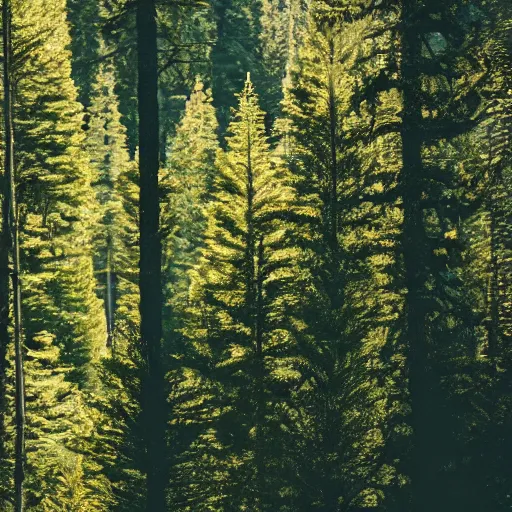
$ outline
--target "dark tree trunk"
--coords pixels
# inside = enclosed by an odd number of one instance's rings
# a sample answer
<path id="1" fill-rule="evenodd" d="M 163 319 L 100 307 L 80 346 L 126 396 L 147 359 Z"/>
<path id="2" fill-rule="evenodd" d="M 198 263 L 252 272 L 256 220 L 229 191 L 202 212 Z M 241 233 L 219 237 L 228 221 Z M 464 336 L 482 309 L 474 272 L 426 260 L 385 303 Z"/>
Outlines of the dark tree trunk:
<path id="1" fill-rule="evenodd" d="M 8 220 L 5 233 L 12 256 L 12 279 L 14 323 L 15 365 L 15 397 L 16 419 L 15 462 L 15 511 L 20 512 L 24 511 L 24 498 L 23 491 L 25 456 L 25 401 L 21 309 L 20 256 L 18 238 L 18 223 L 16 207 L 14 164 L 14 135 L 12 113 L 12 97 L 11 72 L 12 49 L 11 34 L 11 8 L 9 0 L 3 0 L 2 16 L 3 20 L 4 83 L 5 162 L 5 200 L 7 204 L 5 210 Z"/>
<path id="2" fill-rule="evenodd" d="M 1 183 L 2 189 L 2 224 L 0 236 L 0 478 L 4 475 L 3 470 L 6 466 L 5 435 L 6 381 L 7 359 L 7 351 L 9 343 L 9 334 L 8 329 L 10 321 L 10 298 L 9 275 L 9 240 L 8 236 L 9 224 L 8 220 L 9 216 L 9 205 L 8 194 L 9 190 L 7 178 L 4 170 Z"/>
<path id="3" fill-rule="evenodd" d="M 162 360 L 162 301 L 161 278 L 161 244 L 159 232 L 159 189 L 158 182 L 159 160 L 159 122 L 158 99 L 157 42 L 156 10 L 154 0 L 138 0 L 137 7 L 138 79 L 139 145 L 140 192 L 140 302 L 141 324 L 141 349 L 146 366 L 142 382 L 142 413 L 147 461 L 147 500 L 146 507 L 148 512 L 161 512 L 166 510 L 165 492 L 167 481 L 165 432 L 166 428 L 166 406 Z"/>
<path id="4" fill-rule="evenodd" d="M 113 249 L 112 236 L 108 235 L 107 246 L 105 281 L 105 309 L 107 329 L 107 347 L 114 350 L 114 342 L 113 338 L 114 334 L 114 321 L 115 311 L 113 287 L 114 289 L 114 275 L 112 271 Z"/>
<path id="5" fill-rule="evenodd" d="M 6 476 L 3 472 L 7 462 L 5 436 L 6 390 L 7 352 L 10 340 L 9 335 L 10 312 L 9 259 L 9 231 L 10 189 L 7 175 L 4 168 L 1 182 L 2 190 L 2 226 L 0 236 L 0 478 Z"/>
<path id="6" fill-rule="evenodd" d="M 490 227 L 490 259 L 489 292 L 489 307 L 488 352 L 489 357 L 493 365 L 496 364 L 496 359 L 499 354 L 500 315 L 499 280 L 499 249 L 498 222 L 494 194 L 491 194 L 491 198 L 489 203 Z"/>
<path id="7" fill-rule="evenodd" d="M 402 25 L 402 57 L 403 119 L 401 132 L 403 159 L 401 181 L 403 193 L 403 235 L 402 242 L 407 292 L 405 301 L 406 321 L 405 333 L 408 352 L 408 372 L 411 407 L 412 439 L 411 468 L 412 492 L 412 512 L 431 512 L 435 510 L 433 497 L 436 491 L 434 484 L 435 464 L 435 445 L 432 444 L 435 421 L 430 405 L 431 393 L 426 322 L 426 305 L 423 297 L 427 276 L 427 248 L 421 199 L 423 185 L 422 140 L 421 84 L 420 77 L 421 39 L 417 24 L 418 9 L 416 0 L 403 0 Z"/>
<path id="8" fill-rule="evenodd" d="M 330 46 L 330 59 L 331 69 L 329 75 L 329 124 L 330 136 L 331 170 L 330 183 L 331 187 L 330 194 L 330 227 L 331 249 L 333 253 L 333 258 L 335 262 L 338 250 L 338 171 L 337 148 L 337 114 L 334 79 L 334 66 L 335 62 L 334 45 L 334 40 L 331 33 Z"/>
<path id="9" fill-rule="evenodd" d="M 255 388 L 256 400 L 256 426 L 255 451 L 256 473 L 256 498 L 255 503 L 258 509 L 262 509 L 265 504 L 263 498 L 265 487 L 266 476 L 265 437 L 264 429 L 265 417 L 265 400 L 264 377 L 265 373 L 263 351 L 263 337 L 265 317 L 264 304 L 263 287 L 264 275 L 263 271 L 264 261 L 264 240 L 262 235 L 258 241 L 257 256 L 257 262 L 255 272 L 256 295 L 255 298 L 255 319 L 256 357 Z"/>

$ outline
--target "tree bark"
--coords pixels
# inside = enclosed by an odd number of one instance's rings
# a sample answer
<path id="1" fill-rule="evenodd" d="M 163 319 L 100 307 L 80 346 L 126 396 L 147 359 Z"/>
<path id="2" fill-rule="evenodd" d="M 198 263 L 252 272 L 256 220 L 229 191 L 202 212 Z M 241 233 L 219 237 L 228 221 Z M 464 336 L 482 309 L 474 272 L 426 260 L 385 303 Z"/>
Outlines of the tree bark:
<path id="1" fill-rule="evenodd" d="M 262 235 L 259 240 L 257 254 L 257 265 L 255 278 L 256 284 L 256 314 L 255 318 L 256 350 L 256 373 L 255 377 L 256 395 L 256 444 L 255 448 L 256 452 L 255 456 L 256 462 L 256 482 L 257 486 L 256 493 L 256 503 L 261 509 L 264 505 L 263 494 L 265 487 L 265 478 L 266 474 L 265 467 L 265 438 L 263 430 L 265 421 L 265 399 L 264 378 L 265 372 L 263 350 L 263 338 L 265 315 L 264 307 L 263 286 L 264 276 L 263 272 L 264 260 L 264 240 Z"/>
<path id="2" fill-rule="evenodd" d="M 489 310 L 488 353 L 491 364 L 495 365 L 499 354 L 500 323 L 499 270 L 499 253 L 498 230 L 497 226 L 498 222 L 495 201 L 495 194 L 491 193 L 491 197 L 489 203 L 490 227 L 490 260 L 489 293 Z"/>
<path id="3" fill-rule="evenodd" d="M 141 349 L 146 366 L 142 381 L 142 411 L 147 461 L 147 495 L 146 508 L 148 512 L 162 512 L 166 510 L 165 492 L 167 481 L 165 433 L 166 427 L 166 406 L 162 360 L 162 301 L 161 278 L 161 242 L 159 232 L 159 189 L 158 182 L 159 160 L 159 122 L 158 99 L 157 34 L 155 0 L 138 0 L 136 17 L 138 54 L 138 93 L 139 139 L 140 201 L 140 303 L 141 325 Z"/>
<path id="4" fill-rule="evenodd" d="M 107 347 L 114 351 L 114 342 L 113 338 L 114 334 L 114 307 L 113 284 L 113 277 L 112 266 L 113 256 L 112 237 L 109 233 L 107 243 L 107 255 L 105 283 L 105 306 L 107 330 Z"/>
<path id="5" fill-rule="evenodd" d="M 428 253 L 421 200 L 423 184 L 422 139 L 421 85 L 420 78 L 421 39 L 417 24 L 418 9 L 416 0 L 403 0 L 402 20 L 402 60 L 401 65 L 403 104 L 403 119 L 401 131 L 403 162 L 401 174 L 401 181 L 403 193 L 403 222 L 402 245 L 407 293 L 405 300 L 406 324 L 405 330 L 408 362 L 408 382 L 411 404 L 412 442 L 411 465 L 412 495 L 412 512 L 431 512 L 437 508 L 433 507 L 435 491 L 435 448 L 432 444 L 435 421 L 430 405 L 431 395 L 427 330 L 426 329 L 426 305 L 423 297 L 427 276 L 427 262 L 426 257 Z"/>
<path id="6" fill-rule="evenodd" d="M 9 252 L 9 240 L 8 236 L 9 226 L 9 203 L 8 194 L 9 190 L 6 173 L 4 169 L 1 182 L 2 190 L 2 229 L 0 235 L 0 468 L 5 467 L 6 463 L 5 438 L 6 377 L 7 365 L 7 351 L 10 339 L 8 330 L 10 321 Z"/>
<path id="7" fill-rule="evenodd" d="M 15 511 L 20 512 L 24 511 L 24 500 L 23 485 L 25 474 L 25 400 L 21 311 L 20 255 L 19 247 L 18 220 L 16 205 L 14 155 L 14 135 L 12 113 L 12 103 L 11 67 L 12 55 L 11 26 L 11 6 L 9 0 L 3 0 L 2 10 L 3 26 L 4 82 L 5 163 L 5 194 L 4 199 L 7 203 L 5 210 L 8 220 L 5 232 L 12 258 L 12 279 L 14 323 L 15 365 L 15 406 L 16 410 L 15 471 L 14 475 L 15 491 Z"/>
<path id="8" fill-rule="evenodd" d="M 334 75 L 335 71 L 334 68 L 335 60 L 334 39 L 332 33 L 330 35 L 330 57 L 329 86 L 329 124 L 330 136 L 331 170 L 330 183 L 331 187 L 330 194 L 330 228 L 331 246 L 335 262 L 338 250 L 338 170 L 337 147 L 337 119 Z"/>

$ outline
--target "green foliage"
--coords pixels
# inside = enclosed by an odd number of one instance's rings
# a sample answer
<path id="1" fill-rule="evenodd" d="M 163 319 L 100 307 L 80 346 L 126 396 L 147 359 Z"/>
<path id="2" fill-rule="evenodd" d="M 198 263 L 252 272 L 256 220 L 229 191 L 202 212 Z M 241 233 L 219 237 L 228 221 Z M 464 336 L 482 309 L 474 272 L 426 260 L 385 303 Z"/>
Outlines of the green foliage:
<path id="1" fill-rule="evenodd" d="M 17 64 L 18 82 L 15 110 L 17 141 L 17 165 L 22 255 L 24 275 L 24 302 L 27 345 L 38 332 L 47 331 L 53 334 L 65 360 L 76 365 L 73 377 L 82 384 L 86 384 L 91 369 L 87 364 L 100 357 L 105 338 L 105 325 L 100 303 L 96 297 L 91 254 L 91 226 L 94 222 L 94 197 L 91 186 L 91 175 L 83 150 L 84 135 L 81 129 L 81 108 L 76 99 L 76 90 L 71 79 L 68 28 L 65 21 L 65 2 L 54 2 L 50 6 L 42 0 L 28 3 L 21 1 L 13 5 L 16 31 L 13 35 L 16 49 L 14 59 Z M 31 57 L 26 60 L 25 51 Z"/>
<path id="2" fill-rule="evenodd" d="M 97 415 L 87 406 L 84 395 L 71 383 L 66 379 L 73 368 L 60 362 L 60 352 L 49 333 L 41 332 L 33 341 L 34 349 L 28 351 L 25 366 L 26 383 L 28 482 L 27 505 L 31 510 L 52 511 L 108 510 L 110 499 L 110 491 L 105 476 L 100 473 L 101 467 L 97 466 L 82 454 L 94 432 Z"/>
<path id="3" fill-rule="evenodd" d="M 197 263 L 207 221 L 207 206 L 211 195 L 216 153 L 218 148 L 217 132 L 217 122 L 212 102 L 210 89 L 205 91 L 203 84 L 198 78 L 189 100 L 186 104 L 184 114 L 169 145 L 166 169 L 162 172 L 161 185 L 166 198 L 162 208 L 161 224 L 164 235 L 164 266 L 167 286 L 166 297 L 172 309 L 176 310 L 176 316 L 186 308 L 189 284 L 188 271 Z"/>
<path id="4" fill-rule="evenodd" d="M 140 391 L 140 375 L 137 368 L 143 367 L 136 348 L 139 322 L 138 271 L 138 173 L 136 161 L 129 158 L 126 129 L 122 124 L 115 89 L 115 76 L 112 64 L 102 64 L 95 82 L 92 86 L 92 100 L 86 150 L 96 177 L 92 184 L 97 198 L 96 225 L 94 231 L 94 258 L 98 284 L 98 291 L 103 300 L 107 320 L 109 357 L 104 358 L 99 369 L 102 386 L 90 401 L 97 415 L 95 436 L 91 443 L 90 451 L 96 464 L 100 465 L 111 486 L 115 510 L 131 510 L 142 499 L 140 489 L 143 484 L 142 468 L 144 461 L 140 444 L 133 445 L 136 429 L 140 428 L 137 403 Z"/>
<path id="5" fill-rule="evenodd" d="M 204 248 L 199 263 L 191 273 L 190 301 L 193 307 L 184 332 L 196 348 L 194 358 L 199 370 L 209 368 L 203 377 L 196 369 L 174 374 L 176 409 L 187 415 L 198 409 L 199 417 L 190 419 L 198 432 L 181 456 L 176 468 L 174 499 L 190 502 L 188 510 L 205 510 L 227 506 L 246 507 L 253 502 L 263 509 L 276 510 L 283 483 L 278 467 L 285 462 L 279 459 L 283 447 L 279 448 L 279 426 L 285 419 L 279 401 L 300 378 L 300 359 L 295 357 L 297 321 L 292 314 L 299 301 L 299 277 L 296 260 L 300 253 L 295 220 L 308 214 L 307 205 L 299 205 L 287 170 L 278 158 L 273 157 L 265 137 L 263 117 L 250 79 L 239 97 L 239 106 L 229 127 L 228 149 L 218 154 Z M 182 458 L 191 454 L 204 460 L 196 475 L 199 487 L 186 490 L 191 461 Z M 206 396 L 199 396 L 190 389 L 194 381 L 200 385 Z M 210 473 L 216 474 L 214 481 L 210 481 Z M 219 497 L 218 488 L 224 489 Z"/>
<path id="6" fill-rule="evenodd" d="M 214 25 L 212 19 L 212 9 L 202 0 L 192 0 L 184 3 L 157 2 L 158 16 L 159 61 L 160 113 L 161 141 L 161 161 L 165 161 L 168 138 L 173 135 L 175 126 L 179 119 L 186 96 L 194 84 L 196 75 L 206 76 L 210 70 L 209 59 L 214 38 Z M 135 3 L 122 0 L 105 0 L 103 14 L 103 33 L 106 41 L 113 49 L 112 59 L 116 72 L 116 93 L 119 98 L 119 109 L 122 115 L 122 120 L 127 130 L 128 144 L 131 156 L 135 155 L 138 143 L 137 126 L 137 83 L 136 68 L 133 64 L 137 59 L 135 40 Z M 120 47 L 122 51 L 115 52 Z"/>
<path id="7" fill-rule="evenodd" d="M 97 223 L 94 232 L 95 267 L 100 287 L 100 292 L 105 304 L 109 338 L 113 337 L 118 322 L 135 325 L 138 319 L 137 256 L 138 235 L 137 230 L 137 199 L 138 190 L 136 178 L 136 162 L 129 159 L 127 144 L 126 129 L 122 124 L 115 92 L 115 81 L 114 72 L 111 65 L 102 64 L 95 82 L 92 87 L 92 101 L 86 147 L 95 175 L 92 185 L 96 193 L 98 207 L 96 212 Z M 116 342 L 110 338 L 107 343 L 111 346 Z"/>
<path id="8" fill-rule="evenodd" d="M 86 0 L 69 0 L 67 3 L 67 14 L 70 25 L 70 30 L 71 42 L 70 47 L 72 54 L 72 75 L 78 90 L 78 99 L 87 109 L 91 103 L 92 86 L 95 82 L 100 54 L 100 44 L 101 36 L 100 32 L 101 14 L 101 2 Z"/>
<path id="9" fill-rule="evenodd" d="M 308 328 L 302 351 L 307 361 L 307 385 L 294 397 L 303 412 L 293 432 L 298 446 L 296 462 L 302 481 L 315 482 L 311 487 L 300 486 L 302 510 L 345 510 L 352 506 L 381 503 L 384 487 L 400 483 L 394 464 L 384 452 L 400 435 L 403 412 L 403 354 L 398 342 L 398 312 L 402 306 L 400 284 L 396 278 L 396 259 L 401 213 L 393 198 L 395 183 L 400 169 L 397 137 L 393 133 L 368 143 L 365 134 L 396 117 L 400 99 L 395 94 L 381 95 L 377 112 L 364 103 L 356 112 L 352 107 L 362 78 L 377 73 L 372 62 L 359 72 L 356 66 L 359 58 L 369 55 L 371 48 L 364 39 L 370 26 L 367 19 L 349 25 L 338 21 L 324 22 L 328 12 L 324 4 L 314 3 L 285 98 L 284 109 L 289 118 L 286 153 L 297 178 L 297 186 L 302 196 L 311 196 L 317 209 L 306 264 L 312 279 L 303 303 L 302 316 Z"/>
<path id="10" fill-rule="evenodd" d="M 261 90 L 261 104 L 266 113 L 265 124 L 268 132 L 279 112 L 279 103 L 282 96 L 281 85 L 286 72 L 288 62 L 292 57 L 297 39 L 297 26 L 300 22 L 300 3 L 295 0 L 288 0 L 281 2 L 274 0 L 253 1 L 243 0 L 214 0 L 212 3 L 213 15 L 217 30 L 216 42 L 212 49 L 212 81 L 213 97 L 220 128 L 220 133 L 224 135 L 231 119 L 231 110 L 236 104 L 236 93 L 242 89 L 247 71 L 251 73 L 255 82 Z"/>
<path id="11" fill-rule="evenodd" d="M 164 308 L 163 360 L 169 408 L 166 457 L 171 470 L 166 506 L 175 511 L 344 512 L 370 509 L 382 511 L 499 512 L 510 509 L 512 310 L 511 7 L 506 0 L 423 1 L 301 0 L 194 0 L 185 3 L 157 1 L 160 127 L 160 196 Z M 127 0 L 13 0 L 15 162 L 21 245 L 27 429 L 27 511 L 144 510 L 149 463 L 145 441 L 149 418 L 141 418 L 142 384 L 147 376 L 139 332 L 139 211 L 135 2 Z M 14 427 L 13 347 L 5 346 L 6 389 L 0 401 L 5 423 L 5 453 L 0 453 L 0 510 L 12 510 Z"/>

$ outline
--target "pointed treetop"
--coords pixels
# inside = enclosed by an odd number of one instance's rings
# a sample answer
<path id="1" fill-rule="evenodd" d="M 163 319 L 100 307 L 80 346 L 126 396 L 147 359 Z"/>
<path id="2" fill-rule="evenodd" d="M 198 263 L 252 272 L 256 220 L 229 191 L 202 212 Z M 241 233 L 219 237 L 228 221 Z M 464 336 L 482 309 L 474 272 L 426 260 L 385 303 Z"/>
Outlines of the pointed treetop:
<path id="1" fill-rule="evenodd" d="M 204 89 L 204 85 L 200 75 L 196 75 L 195 79 L 194 90 L 193 88 L 193 93 L 201 91 Z"/>
<path id="2" fill-rule="evenodd" d="M 243 89 L 237 96 L 242 100 L 243 98 L 250 103 L 252 103 L 254 97 L 255 98 L 257 99 L 257 96 L 254 90 L 254 86 L 252 83 L 251 78 L 251 74 L 252 73 L 248 72 L 247 73 L 245 84 Z"/>

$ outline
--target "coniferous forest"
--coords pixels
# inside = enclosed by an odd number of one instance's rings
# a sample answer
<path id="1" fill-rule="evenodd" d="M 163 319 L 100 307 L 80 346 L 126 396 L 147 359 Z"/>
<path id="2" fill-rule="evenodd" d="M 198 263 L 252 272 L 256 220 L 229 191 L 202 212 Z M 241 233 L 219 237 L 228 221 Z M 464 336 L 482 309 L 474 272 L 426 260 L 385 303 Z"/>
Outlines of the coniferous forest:
<path id="1" fill-rule="evenodd" d="M 508 0 L 2 0 L 0 149 L 0 512 L 504 512 L 512 510 L 512 3 Z"/>

